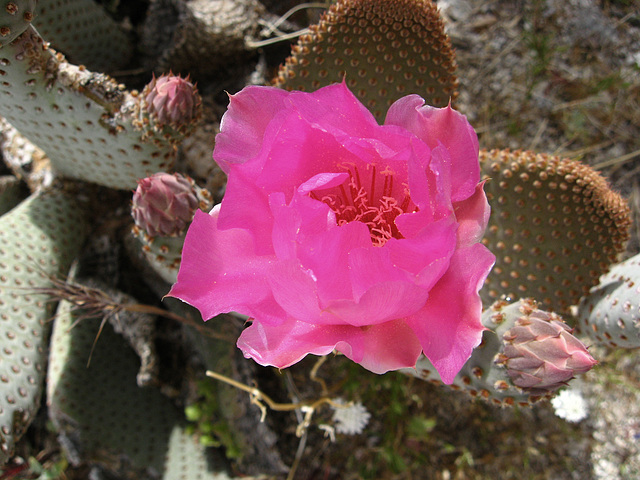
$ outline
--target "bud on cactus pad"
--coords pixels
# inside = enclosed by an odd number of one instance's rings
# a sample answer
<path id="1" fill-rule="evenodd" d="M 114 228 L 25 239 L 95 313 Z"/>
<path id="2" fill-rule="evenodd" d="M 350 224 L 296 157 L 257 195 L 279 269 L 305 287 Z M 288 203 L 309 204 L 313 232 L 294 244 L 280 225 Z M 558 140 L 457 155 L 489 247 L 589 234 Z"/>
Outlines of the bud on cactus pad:
<path id="1" fill-rule="evenodd" d="M 571 334 L 571 330 L 557 314 L 537 310 L 532 310 L 516 320 L 515 325 L 502 335 L 505 343 L 503 352 L 499 356 L 498 363 L 503 364 L 514 384 L 533 393 L 544 393 L 554 391 L 563 386 L 577 374 L 585 373 L 597 363 L 588 352 L 584 344 Z"/>
<path id="2" fill-rule="evenodd" d="M 455 96 L 458 82 L 455 73 L 454 53 L 435 4 L 429 0 L 340 0 L 329 8 L 318 24 L 310 26 L 310 33 L 301 37 L 274 82 L 276 86 L 290 90 L 312 91 L 329 84 L 345 80 L 350 89 L 372 112 L 378 121 L 382 121 L 389 105 L 399 98 L 409 94 L 420 94 L 429 105 L 444 106 Z"/>
<path id="3" fill-rule="evenodd" d="M 177 236 L 183 232 L 191 221 L 197 208 L 205 210 L 211 207 L 211 197 L 209 192 L 196 186 L 194 181 L 190 178 L 177 173 L 172 174 L 160 172 L 139 181 L 138 186 L 133 196 L 132 205 L 132 215 L 136 225 L 150 236 Z"/>
<path id="4" fill-rule="evenodd" d="M 630 218 L 627 203 L 616 193 L 612 191 L 604 178 L 596 171 L 580 162 L 521 151 L 494 150 L 481 152 L 480 158 L 483 175 L 491 180 L 484 185 L 492 211 L 487 230 L 483 241 L 496 256 L 496 264 L 480 293 L 484 303 L 488 304 L 504 295 L 512 299 L 528 296 L 536 298 L 549 310 L 560 312 L 577 303 L 609 268 L 623 250 L 629 235 Z"/>
<path id="5" fill-rule="evenodd" d="M 482 342 L 474 351 L 450 386 L 455 390 L 465 391 L 475 398 L 481 398 L 499 406 L 529 406 L 543 399 L 551 397 L 557 388 L 570 380 L 574 374 L 586 372 L 596 363 L 587 352 L 585 346 L 574 337 L 558 315 L 539 310 L 532 299 L 522 299 L 511 304 L 501 301 L 496 302 L 482 313 L 482 323 L 488 329 L 483 332 Z M 426 357 L 420 356 L 415 369 L 405 369 L 403 372 L 440 385 L 441 380 L 433 366 Z"/>
<path id="6" fill-rule="evenodd" d="M 188 77 L 185 79 L 171 74 L 154 77 L 150 83 L 145 86 L 140 104 L 141 114 L 140 118 L 143 128 L 151 128 L 164 133 L 167 140 L 171 141 L 174 136 L 179 139 L 190 134 L 202 115 L 202 109 L 201 98 L 194 84 L 190 82 Z"/>
<path id="7" fill-rule="evenodd" d="M 578 309 L 578 323 L 577 328 L 583 333 L 599 343 L 612 347 L 633 348 L 640 348 L 640 255 L 636 255 L 613 267 L 611 271 L 601 277 L 600 284 L 592 289 L 589 295 L 583 298 Z"/>
<path id="8" fill-rule="evenodd" d="M 172 174 L 161 172 L 141 180 L 133 196 L 132 205 L 132 213 L 135 223 L 132 233 L 140 242 L 144 256 L 152 268 L 168 283 L 175 283 L 181 259 L 182 248 L 187 229 L 197 208 L 206 211 L 211 209 L 213 203 L 211 194 L 205 189 L 198 187 L 192 179 L 176 173 Z"/>

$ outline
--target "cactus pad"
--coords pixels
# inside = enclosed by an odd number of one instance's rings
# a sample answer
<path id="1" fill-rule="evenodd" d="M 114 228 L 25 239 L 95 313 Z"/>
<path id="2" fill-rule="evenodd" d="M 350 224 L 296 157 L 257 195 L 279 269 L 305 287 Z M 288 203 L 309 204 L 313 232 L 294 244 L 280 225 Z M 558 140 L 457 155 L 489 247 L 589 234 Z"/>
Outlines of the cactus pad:
<path id="1" fill-rule="evenodd" d="M 34 12 L 37 0 L 12 0 L 10 1 L 4 1 L 0 2 L 0 47 L 3 47 L 11 42 L 27 29 L 34 17 Z"/>
<path id="2" fill-rule="evenodd" d="M 100 327 L 100 319 L 85 318 L 75 325 L 76 318 L 69 302 L 62 301 L 58 310 L 52 337 L 47 394 L 50 415 L 56 428 L 70 442 L 64 442 L 69 458 L 100 464 L 117 474 L 125 473 L 118 470 L 127 465 L 126 470 L 137 472 L 135 478 L 224 480 L 229 478 L 220 459 L 211 457 L 207 451 L 185 432 L 185 424 L 179 411 L 157 390 L 151 387 L 139 388 L 136 383 L 138 360 L 135 354 L 107 323 L 99 336 L 88 367 L 87 362 Z"/>
<path id="3" fill-rule="evenodd" d="M 47 297 L 34 291 L 50 286 L 49 276 L 65 274 L 71 262 L 79 250 L 86 232 L 86 224 L 83 214 L 83 206 L 72 196 L 60 191 L 46 191 L 33 195 L 0 218 L 0 344 L 2 351 L 0 362 L 0 382 L 2 393 L 0 397 L 0 464 L 4 463 L 12 451 L 15 442 L 29 424 L 38 408 L 45 371 L 52 305 Z"/>
<path id="4" fill-rule="evenodd" d="M 593 288 L 588 296 L 584 297 L 579 306 L 577 327 L 583 333 L 600 343 L 611 347 L 634 348 L 640 347 L 640 255 L 637 255 L 613 267 L 610 272 L 602 276 L 599 285 Z"/>
<path id="5" fill-rule="evenodd" d="M 519 151 L 494 150 L 481 152 L 480 158 L 483 174 L 490 179 L 485 187 L 492 211 L 484 242 L 497 257 L 495 266 L 481 291 L 484 303 L 488 304 L 504 295 L 512 300 L 528 296 L 535 298 L 547 309 L 560 312 L 577 303 L 609 268 L 624 248 L 630 223 L 628 206 L 620 196 L 611 190 L 603 177 L 591 168 L 576 161 Z"/>
<path id="6" fill-rule="evenodd" d="M 175 158 L 175 147 L 161 138 L 152 137 L 143 142 L 142 133 L 133 126 L 135 105 L 140 98 L 126 92 L 113 79 L 101 74 L 95 74 L 66 62 L 62 56 L 47 48 L 37 33 L 31 27 L 0 52 L 0 108 L 5 118 L 18 130 L 46 152 L 54 169 L 63 175 L 101 184 L 113 188 L 126 189 L 135 188 L 137 179 L 170 168 Z"/>
<path id="7" fill-rule="evenodd" d="M 323 86 L 346 79 L 346 83 L 358 98 L 371 110 L 378 121 L 384 120 L 387 109 L 394 101 L 408 94 L 418 94 L 424 98 L 427 104 L 443 107 L 451 99 L 456 97 L 457 79 L 455 75 L 455 64 L 454 53 L 435 4 L 428 0 L 341 0 L 331 6 L 318 24 L 310 27 L 310 34 L 302 35 L 274 82 L 276 86 L 290 90 L 313 91 Z"/>
<path id="8" fill-rule="evenodd" d="M 260 29 L 260 20 L 266 16 L 265 7 L 257 0 L 151 0 L 141 32 L 141 49 L 151 55 L 153 64 L 149 66 L 157 72 L 165 72 L 171 70 L 177 73 L 190 74 L 197 79 L 219 77 L 221 72 L 228 74 L 230 66 L 248 57 L 250 53 L 246 44 L 248 39 L 255 37 Z"/>
<path id="9" fill-rule="evenodd" d="M 39 33 L 57 50 L 62 52 L 73 62 L 100 71 L 111 71 L 125 66 L 128 62 L 134 49 L 130 38 L 99 4 L 93 1 L 81 0 L 58 0 L 41 2 L 34 23 Z"/>
<path id="10" fill-rule="evenodd" d="M 159 276 L 166 282 L 171 284 L 176 282 L 181 260 L 181 255 L 186 233 L 176 237 L 151 237 L 135 225 L 132 230 L 133 235 L 138 239 L 144 256 L 148 263 Z"/>

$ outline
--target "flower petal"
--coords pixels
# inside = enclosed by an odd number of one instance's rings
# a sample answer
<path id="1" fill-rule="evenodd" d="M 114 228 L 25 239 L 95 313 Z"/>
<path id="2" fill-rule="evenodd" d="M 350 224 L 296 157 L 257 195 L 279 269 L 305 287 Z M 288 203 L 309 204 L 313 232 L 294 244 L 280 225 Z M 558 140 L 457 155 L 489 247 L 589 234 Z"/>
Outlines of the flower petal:
<path id="1" fill-rule="evenodd" d="M 383 247 L 389 251 L 390 259 L 394 266 L 412 274 L 414 282 L 421 287 L 429 290 L 440 278 L 448 267 L 450 259 L 454 252 L 457 225 L 452 218 L 446 218 L 422 227 L 419 232 L 412 232 L 412 236 L 404 235 L 408 238 L 400 239 L 391 238 Z M 404 224 L 399 216 L 396 220 L 399 225 L 401 233 L 405 234 Z M 421 213 L 417 212 L 413 214 L 406 214 L 401 217 L 407 217 Z"/>
<path id="2" fill-rule="evenodd" d="M 465 117 L 450 107 L 438 108 L 424 105 L 424 100 L 416 95 L 408 95 L 394 102 L 389 109 L 385 121 L 385 125 L 399 125 L 413 133 L 428 145 L 431 149 L 435 149 L 440 142 L 449 151 L 451 162 L 455 167 L 450 172 L 452 189 L 451 196 L 452 201 L 460 201 L 471 195 L 480 179 L 480 174 L 478 158 L 478 141 L 475 132 Z"/>
<path id="3" fill-rule="evenodd" d="M 274 324 L 281 323 L 285 313 L 273 298 L 270 287 L 266 279 L 274 258 L 267 256 L 256 256 L 252 235 L 244 229 L 218 230 L 217 222 L 220 205 L 212 210 L 210 216 L 198 210 L 186 236 L 178 278 L 167 296 L 178 298 L 198 309 L 205 320 L 221 313 L 236 311 L 246 315 L 259 317 L 262 321 Z"/>
<path id="4" fill-rule="evenodd" d="M 482 304 L 478 293 L 496 258 L 482 244 L 476 244 L 457 250 L 452 256 L 449 268 L 437 284 L 431 289 L 429 299 L 420 311 L 405 320 L 415 332 L 421 343 L 424 353 L 437 370 L 444 383 L 450 384 L 456 375 L 471 355 L 474 348 L 480 344 L 483 328 L 481 321 Z"/>
<path id="5" fill-rule="evenodd" d="M 374 373 L 381 374 L 403 368 L 414 368 L 421 351 L 421 346 L 413 330 L 402 320 L 396 320 L 360 329 L 360 336 L 353 335 L 344 337 L 346 339 L 336 345 L 336 349 L 352 360 Z"/>
<path id="6" fill-rule="evenodd" d="M 268 282 L 275 299 L 284 311 L 291 317 L 301 319 L 305 322 L 311 323 L 318 322 L 321 312 L 319 306 L 315 277 L 312 271 L 306 269 L 295 259 L 279 261 L 273 265 L 268 273 Z M 254 317 L 261 322 L 261 317 Z"/>
<path id="7" fill-rule="evenodd" d="M 316 127 L 328 131 L 341 131 L 345 136 L 354 137 L 365 137 L 376 138 L 375 132 L 379 126 L 371 112 L 359 101 L 347 87 L 345 82 L 328 85 L 311 93 L 293 91 L 287 100 L 289 105 L 298 114 Z"/>
<path id="8" fill-rule="evenodd" d="M 380 374 L 388 371 L 415 366 L 421 347 L 413 331 L 401 320 L 364 328 L 340 325 L 318 326 L 292 319 L 288 319 L 281 327 L 272 327 L 255 322 L 243 331 L 238 341 L 238 346 L 247 358 L 251 358 L 261 365 L 285 368 L 294 364 L 309 354 L 325 355 L 336 349 L 352 360 L 373 372 Z"/>
<path id="9" fill-rule="evenodd" d="M 423 306 L 429 295 L 429 291 L 407 281 L 396 281 L 376 284 L 370 288 L 355 302 L 351 300 L 346 301 L 342 300 L 331 302 L 325 310 L 328 315 L 323 315 L 323 323 L 338 323 L 362 327 L 377 325 L 413 314 Z"/>
<path id="10" fill-rule="evenodd" d="M 286 368 L 296 363 L 309 354 L 326 355 L 332 352 L 346 327 L 340 326 L 332 326 L 328 327 L 315 325 L 289 318 L 281 326 L 275 327 L 256 321 L 242 332 L 238 340 L 237 345 L 242 351 L 246 358 L 251 358 L 259 364 L 265 366 L 273 366 L 279 368 Z"/>
<path id="11" fill-rule="evenodd" d="M 371 245 L 370 233 L 367 227 L 359 222 L 352 222 L 343 226 L 337 227 L 323 233 L 301 239 L 298 248 L 298 258 L 304 267 L 310 269 L 314 274 L 317 280 L 318 294 L 321 308 L 325 309 L 333 301 L 339 299 L 353 299 L 354 295 L 349 274 L 350 269 L 348 260 L 349 252 L 355 249 Z"/>
<path id="12" fill-rule="evenodd" d="M 459 248 L 481 241 L 489 221 L 491 210 L 484 191 L 484 181 L 476 186 L 474 194 L 464 201 L 459 202 L 454 205 L 456 220 L 459 224 L 457 232 L 457 242 Z"/>
<path id="13" fill-rule="evenodd" d="M 270 87 L 247 86 L 240 93 L 230 96 L 229 106 L 222 118 L 220 126 L 220 132 L 216 137 L 213 157 L 225 173 L 229 173 L 231 164 L 241 164 L 254 157 L 260 152 L 268 125 L 273 122 L 279 112 L 283 110 L 284 101 L 290 94 L 280 88 Z"/>
<path id="14" fill-rule="evenodd" d="M 271 235 L 273 220 L 266 193 L 240 172 L 236 172 L 228 180 L 223 200 L 217 214 L 218 218 L 216 228 L 223 230 L 235 228 L 242 229 L 253 237 L 256 254 L 261 255 L 268 255 L 273 253 L 273 248 L 271 240 Z"/>

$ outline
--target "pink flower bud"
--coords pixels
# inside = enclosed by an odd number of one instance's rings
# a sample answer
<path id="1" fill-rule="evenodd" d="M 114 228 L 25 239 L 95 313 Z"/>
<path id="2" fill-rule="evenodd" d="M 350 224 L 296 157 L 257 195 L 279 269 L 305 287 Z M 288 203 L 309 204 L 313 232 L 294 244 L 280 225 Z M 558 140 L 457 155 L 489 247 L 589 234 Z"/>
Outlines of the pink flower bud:
<path id="1" fill-rule="evenodd" d="M 160 172 L 139 181 L 138 186 L 133 196 L 132 205 L 132 215 L 137 226 L 152 236 L 175 236 L 180 234 L 190 223 L 199 204 L 195 183 L 189 178 L 176 173 L 172 174 Z"/>
<path id="2" fill-rule="evenodd" d="M 498 362 L 504 364 L 511 379 L 515 385 L 522 388 L 551 392 L 566 384 L 576 374 L 585 373 L 597 363 L 588 352 L 586 347 L 582 342 L 572 335 L 572 331 L 557 315 L 539 310 L 534 310 L 527 313 L 516 321 L 515 325 L 502 336 L 505 343 L 504 352 L 500 356 Z"/>
<path id="3" fill-rule="evenodd" d="M 200 105 L 200 98 L 196 87 L 188 80 L 172 74 L 168 74 L 155 78 L 145 87 L 143 94 L 148 114 L 158 123 L 176 126 L 188 123 L 198 117 Z"/>

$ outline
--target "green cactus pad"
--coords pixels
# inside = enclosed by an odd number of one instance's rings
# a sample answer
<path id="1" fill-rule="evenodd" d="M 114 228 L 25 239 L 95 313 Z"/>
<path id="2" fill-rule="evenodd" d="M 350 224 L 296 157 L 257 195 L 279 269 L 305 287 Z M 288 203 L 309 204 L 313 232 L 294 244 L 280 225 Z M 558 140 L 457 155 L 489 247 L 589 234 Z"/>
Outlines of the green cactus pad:
<path id="1" fill-rule="evenodd" d="M 83 67 L 77 67 L 66 62 L 62 56 L 47 48 L 37 33 L 30 27 L 26 32 L 0 51 L 0 111 L 14 127 L 46 152 L 54 169 L 62 175 L 121 189 L 135 188 L 137 179 L 171 168 L 175 158 L 175 146 L 160 137 L 152 137 L 142 141 L 142 132 L 134 127 L 134 109 L 139 96 L 128 93 L 112 79 L 104 75 L 91 73 Z"/>
<path id="2" fill-rule="evenodd" d="M 310 27 L 310 33 L 302 36 L 274 81 L 276 86 L 290 90 L 312 91 L 345 78 L 347 85 L 372 112 L 379 122 L 383 121 L 388 107 L 396 100 L 408 94 L 420 94 L 429 105 L 442 107 L 456 97 L 457 79 L 455 75 L 455 56 L 435 4 L 428 0 L 341 0 L 331 6 L 318 24 Z"/>
<path id="3" fill-rule="evenodd" d="M 34 12 L 37 0 L 15 0 L 5 1 L 0 1 L 0 47 L 7 45 L 25 31 L 29 26 L 34 18 Z"/>
<path id="4" fill-rule="evenodd" d="M 157 390 L 151 387 L 139 388 L 135 382 L 139 364 L 135 354 L 120 336 L 116 335 L 108 323 L 99 334 L 101 319 L 86 318 L 74 325 L 77 319 L 70 303 L 62 300 L 57 313 L 51 343 L 47 396 L 50 416 L 56 428 L 67 441 L 63 442 L 70 460 L 99 464 L 117 474 L 135 474 L 135 479 L 160 478 L 167 480 L 193 479 L 210 480 L 222 480 L 231 478 L 225 473 L 225 462 L 201 446 L 185 430 L 185 423 L 179 410 Z M 98 339 L 92 352 L 94 341 L 98 335 Z"/>
<path id="5" fill-rule="evenodd" d="M 144 256 L 148 263 L 164 281 L 171 284 L 176 282 L 181 260 L 182 249 L 186 233 L 176 237 L 152 237 L 142 231 L 139 227 L 134 226 L 132 231 L 134 236 L 138 239 Z"/>
<path id="6" fill-rule="evenodd" d="M 599 343 L 612 347 L 633 348 L 640 348 L 640 255 L 636 255 L 615 266 L 606 274 L 601 277 L 600 282 L 579 304 L 577 329 Z"/>
<path id="7" fill-rule="evenodd" d="M 33 23 L 42 37 L 52 44 L 53 48 L 63 53 L 74 63 L 81 64 L 98 71 L 112 71 L 126 66 L 131 57 L 134 47 L 129 37 L 124 31 L 106 12 L 102 7 L 92 0 L 58 0 L 42 2 Z"/>
<path id="8" fill-rule="evenodd" d="M 530 299 L 522 299 L 514 303 L 496 302 L 482 313 L 482 323 L 488 330 L 484 330 L 481 344 L 473 351 L 472 355 L 462 368 L 449 387 L 458 391 L 465 391 L 473 397 L 481 399 L 500 406 L 528 406 L 552 396 L 554 392 L 544 392 L 536 389 L 520 388 L 514 384 L 505 367 L 501 362 L 501 354 L 504 350 L 503 336 L 522 319 L 541 313 L 546 316 L 546 312 L 541 312 L 537 308 L 535 302 Z M 402 371 L 438 385 L 443 384 L 435 368 L 426 357 L 420 356 L 415 369 L 406 369 Z M 563 322 L 560 317 L 551 313 L 553 319 Z"/>
<path id="9" fill-rule="evenodd" d="M 630 218 L 627 204 L 617 193 L 613 192 L 600 174 L 580 162 L 522 151 L 495 150 L 481 152 L 480 157 L 482 172 L 489 179 L 485 187 L 492 211 L 484 242 L 497 257 L 495 265 L 480 293 L 486 305 L 503 296 L 512 300 L 528 296 L 536 298 L 547 310 L 563 312 L 580 300 L 617 259 L 624 248 L 629 235 Z"/>
<path id="10" fill-rule="evenodd" d="M 34 291 L 50 286 L 50 276 L 65 275 L 73 259 L 78 252 L 86 234 L 86 224 L 83 205 L 72 195 L 59 191 L 45 191 L 33 195 L 0 218 L 0 345 L 2 352 L 0 364 L 0 465 L 5 463 L 15 444 L 31 421 L 40 404 L 39 400 L 44 379 L 52 305 L 47 297 Z"/>

